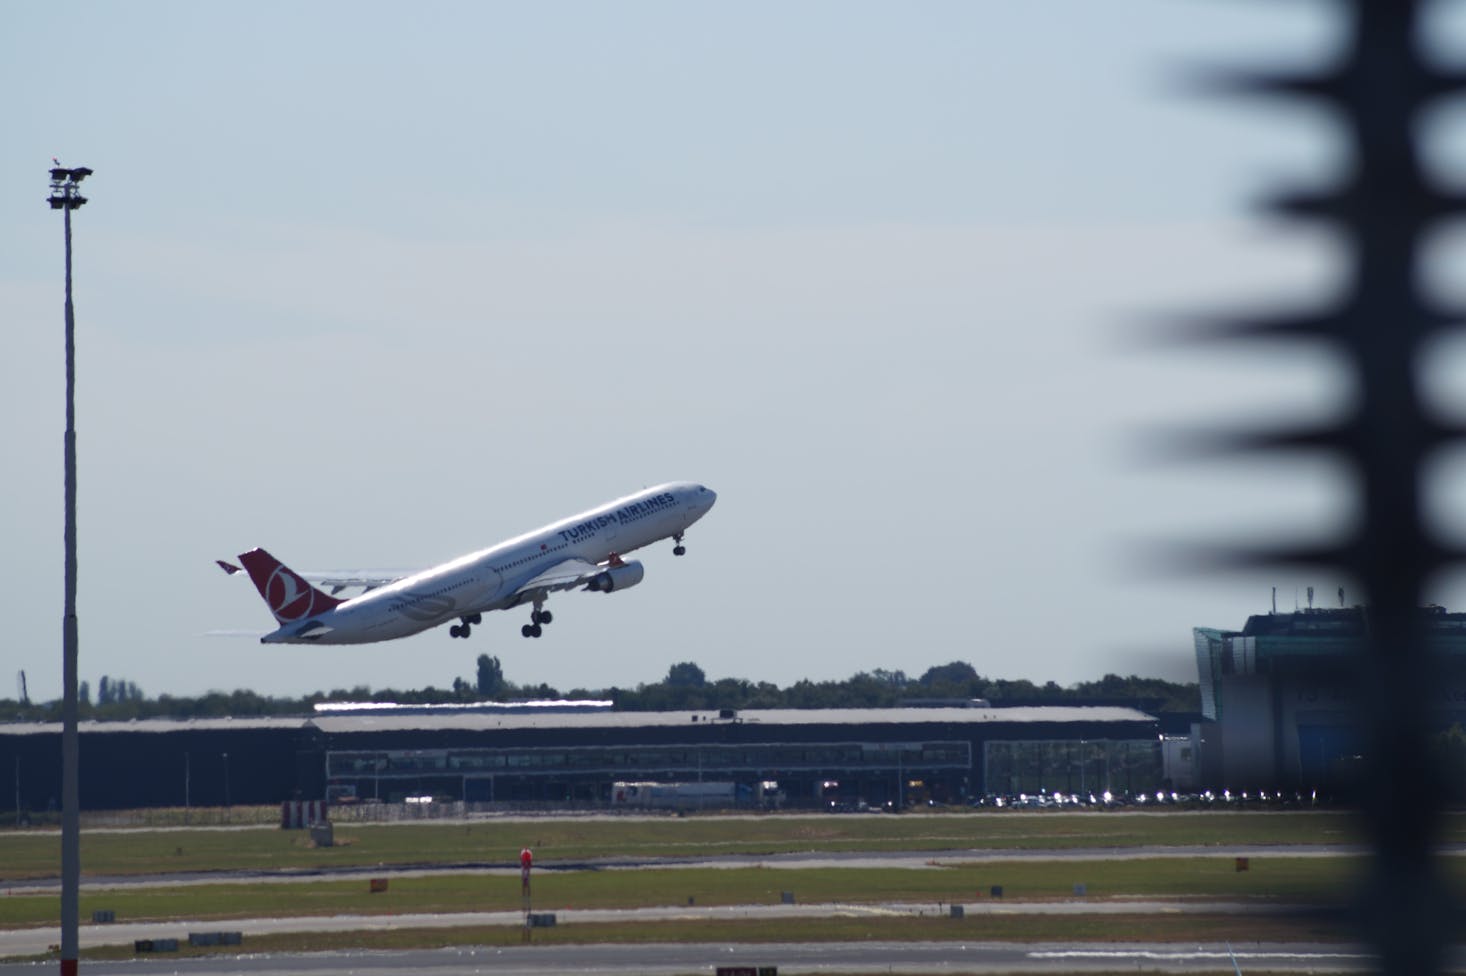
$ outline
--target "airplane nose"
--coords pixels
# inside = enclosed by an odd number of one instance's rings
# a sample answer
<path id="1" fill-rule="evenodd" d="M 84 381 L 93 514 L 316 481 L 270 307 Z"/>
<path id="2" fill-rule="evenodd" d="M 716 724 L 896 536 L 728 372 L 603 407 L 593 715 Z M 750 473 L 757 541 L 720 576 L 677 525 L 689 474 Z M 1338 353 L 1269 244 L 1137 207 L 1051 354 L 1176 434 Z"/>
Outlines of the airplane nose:
<path id="1" fill-rule="evenodd" d="M 717 498 L 716 492 L 703 486 L 701 490 L 703 496 L 702 501 L 705 510 L 711 509 Z"/>

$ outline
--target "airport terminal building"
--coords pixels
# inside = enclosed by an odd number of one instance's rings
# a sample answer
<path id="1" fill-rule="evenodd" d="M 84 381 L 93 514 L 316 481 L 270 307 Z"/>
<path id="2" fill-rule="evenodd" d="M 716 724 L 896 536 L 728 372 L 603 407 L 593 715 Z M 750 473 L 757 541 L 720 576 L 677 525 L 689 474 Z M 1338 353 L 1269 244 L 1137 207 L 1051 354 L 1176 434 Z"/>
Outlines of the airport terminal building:
<path id="1" fill-rule="evenodd" d="M 329 798 L 335 802 L 399 802 L 414 796 L 492 805 L 605 808 L 618 802 L 618 783 L 728 783 L 737 805 L 813 809 L 837 804 L 902 805 L 930 801 L 958 803 L 989 793 L 1129 793 L 1167 786 L 1157 719 L 1125 707 L 938 707 L 720 712 L 617 712 L 605 707 L 569 711 L 502 707 L 496 711 L 461 708 L 325 713 L 299 718 L 156 720 L 81 724 L 81 806 L 89 810 L 160 806 L 220 806 Z M 60 795 L 60 726 L 55 723 L 0 724 L 0 768 L 16 770 L 17 802 L 25 811 L 53 808 Z"/>
<path id="2" fill-rule="evenodd" d="M 1201 720 L 1110 705 L 990 707 L 981 702 L 929 702 L 894 708 L 648 712 L 614 711 L 608 702 L 453 706 L 322 711 L 310 716 L 81 723 L 81 804 L 85 810 L 276 803 L 293 800 L 392 804 L 423 797 L 496 807 L 602 809 L 645 799 L 669 783 L 714 805 L 800 809 L 966 802 L 988 794 L 1131 794 L 1161 790 L 1289 790 L 1341 796 L 1354 784 L 1362 747 L 1351 665 L 1364 651 L 1368 611 L 1357 607 L 1254 615 L 1240 631 L 1193 628 L 1201 701 Z M 0 723 L 0 771 L 14 776 L 14 800 L 0 809 L 55 810 L 60 798 L 60 726 L 56 723 Z M 1466 615 L 1434 607 L 1421 610 L 1444 677 L 1423 707 L 1440 730 L 1466 724 Z"/>
<path id="3" fill-rule="evenodd" d="M 1314 790 L 1330 794 L 1348 790 L 1356 777 L 1362 746 L 1356 713 L 1360 704 L 1351 665 L 1365 653 L 1366 607 L 1306 610 L 1251 616 L 1240 632 L 1197 627 L 1193 631 L 1204 718 L 1200 731 L 1201 780 L 1214 788 Z M 1430 650 L 1437 657 L 1444 677 L 1431 700 L 1419 703 L 1440 730 L 1466 724 L 1466 614 L 1429 607 L 1421 609 Z"/>

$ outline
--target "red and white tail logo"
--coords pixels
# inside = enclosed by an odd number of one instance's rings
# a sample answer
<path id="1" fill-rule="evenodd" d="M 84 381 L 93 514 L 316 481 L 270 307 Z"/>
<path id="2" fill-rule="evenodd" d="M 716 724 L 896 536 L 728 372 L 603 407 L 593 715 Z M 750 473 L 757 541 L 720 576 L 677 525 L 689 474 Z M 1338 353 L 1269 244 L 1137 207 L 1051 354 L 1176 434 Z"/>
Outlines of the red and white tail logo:
<path id="1" fill-rule="evenodd" d="M 311 615 L 327 611 L 344 602 L 319 591 L 298 574 L 281 563 L 263 549 L 256 548 L 239 556 L 240 561 L 279 623 L 284 624 L 298 621 Z"/>

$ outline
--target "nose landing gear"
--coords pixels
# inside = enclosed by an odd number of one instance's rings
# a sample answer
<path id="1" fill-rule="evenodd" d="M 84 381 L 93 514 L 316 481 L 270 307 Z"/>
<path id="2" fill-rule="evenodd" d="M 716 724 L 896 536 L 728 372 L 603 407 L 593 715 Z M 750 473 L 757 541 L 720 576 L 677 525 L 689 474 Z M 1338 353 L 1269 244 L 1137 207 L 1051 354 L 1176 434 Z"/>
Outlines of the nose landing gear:
<path id="1" fill-rule="evenodd" d="M 672 535 L 675 544 L 673 550 L 673 554 L 678 557 L 686 554 L 686 547 L 682 545 L 683 533 L 677 532 Z"/>

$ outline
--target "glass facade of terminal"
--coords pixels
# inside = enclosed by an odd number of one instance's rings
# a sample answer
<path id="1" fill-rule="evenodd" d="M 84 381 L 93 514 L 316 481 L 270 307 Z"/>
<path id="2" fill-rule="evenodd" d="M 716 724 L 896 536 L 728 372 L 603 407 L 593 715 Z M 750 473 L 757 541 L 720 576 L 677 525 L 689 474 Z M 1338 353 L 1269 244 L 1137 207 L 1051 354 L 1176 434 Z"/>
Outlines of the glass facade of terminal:
<path id="1" fill-rule="evenodd" d="M 969 741 L 910 741 L 906 742 L 619 745 L 600 746 L 327 751 L 326 776 L 329 789 L 337 795 L 394 800 L 405 794 L 439 795 L 472 801 L 561 799 L 587 801 L 608 800 L 613 781 L 696 782 L 706 780 L 730 780 L 742 783 L 776 781 L 798 806 L 806 800 L 822 802 L 842 799 L 884 802 L 912 789 L 925 796 L 934 791 L 954 800 L 964 793 L 972 765 L 972 747 Z"/>
<path id="2" fill-rule="evenodd" d="M 994 794 L 1099 794 L 1107 790 L 1117 795 L 1151 791 L 1163 782 L 1161 743 L 1157 740 L 1090 740 L 992 741 L 985 743 L 983 780 L 986 792 Z"/>
<path id="3" fill-rule="evenodd" d="M 747 786 L 775 782 L 791 807 L 863 803 L 874 805 L 964 801 L 984 793 L 1126 793 L 1154 790 L 1163 783 L 1160 740 L 1077 740 L 991 741 L 980 744 L 980 769 L 974 766 L 974 743 L 964 740 L 805 743 L 580 745 L 568 747 L 502 747 L 405 750 L 331 750 L 326 753 L 326 779 L 331 797 L 397 801 L 408 795 L 425 795 L 474 802 L 559 801 L 592 805 L 610 802 L 614 782 L 685 783 L 727 781 Z"/>

